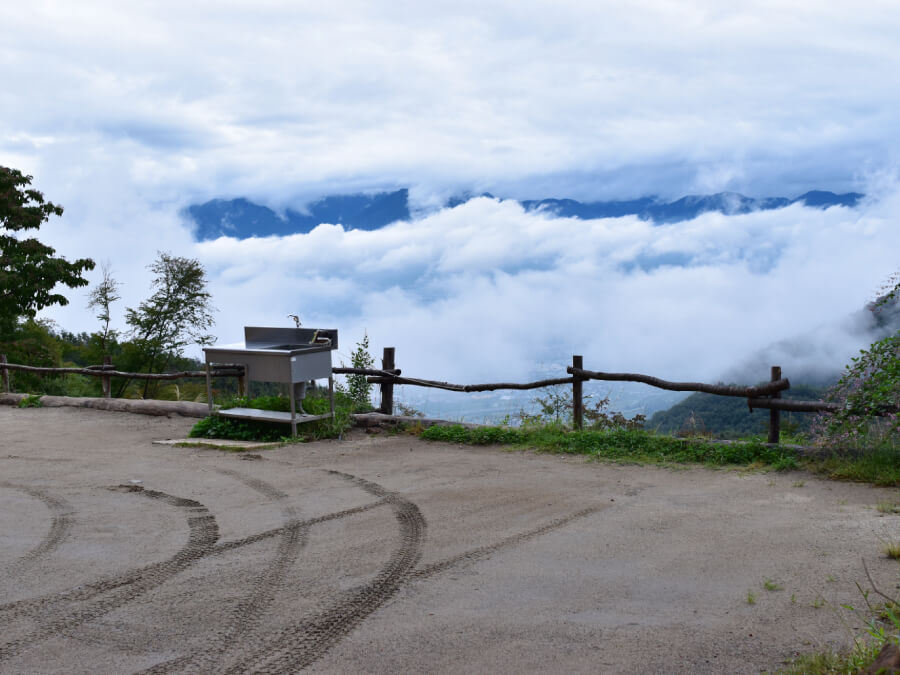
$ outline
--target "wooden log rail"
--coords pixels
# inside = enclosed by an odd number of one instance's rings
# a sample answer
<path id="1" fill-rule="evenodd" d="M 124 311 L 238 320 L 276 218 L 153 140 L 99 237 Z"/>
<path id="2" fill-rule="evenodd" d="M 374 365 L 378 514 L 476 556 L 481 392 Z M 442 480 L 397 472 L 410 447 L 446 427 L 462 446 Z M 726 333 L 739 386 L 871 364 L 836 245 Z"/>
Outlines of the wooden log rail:
<path id="1" fill-rule="evenodd" d="M 511 383 L 507 382 L 464 385 L 432 380 L 393 376 L 368 377 L 367 382 L 379 384 L 389 383 L 399 385 L 406 384 L 428 388 L 435 388 L 450 391 L 470 393 L 475 392 L 493 391 L 502 389 L 511 390 L 528 390 L 563 384 L 571 384 L 575 379 L 571 377 L 556 378 L 526 383 Z"/>
<path id="2" fill-rule="evenodd" d="M 397 368 L 385 369 L 375 369 L 344 367 L 333 367 L 331 371 L 335 374 L 346 374 L 390 377 L 401 375 L 402 370 Z"/>
<path id="3" fill-rule="evenodd" d="M 745 387 L 730 385 L 724 385 L 693 382 L 672 382 L 651 376 L 633 373 L 608 373 L 581 369 L 570 366 L 566 371 L 582 378 L 587 379 L 609 381 L 624 381 L 644 383 L 657 388 L 673 391 L 689 391 L 744 398 L 752 398 L 771 395 L 790 388 L 790 381 L 784 377 L 763 385 Z"/>
<path id="4" fill-rule="evenodd" d="M 135 379 L 156 380 L 168 380 L 192 377 L 205 378 L 206 371 L 183 371 L 157 374 L 122 372 L 115 370 L 113 366 L 93 366 L 82 368 L 66 368 L 38 367 L 4 363 L 2 369 L 45 375 L 68 374 L 79 374 L 103 377 L 119 377 Z M 243 375 L 243 368 L 233 367 L 229 368 L 223 368 L 212 371 L 212 375 L 216 377 L 228 377 L 235 376 L 239 377 Z"/>
<path id="5" fill-rule="evenodd" d="M 748 398 L 747 402 L 750 412 L 757 408 L 762 409 L 779 410 L 791 412 L 835 412 L 840 409 L 840 405 L 836 403 L 824 401 L 807 401 L 786 399 L 768 398 Z"/>

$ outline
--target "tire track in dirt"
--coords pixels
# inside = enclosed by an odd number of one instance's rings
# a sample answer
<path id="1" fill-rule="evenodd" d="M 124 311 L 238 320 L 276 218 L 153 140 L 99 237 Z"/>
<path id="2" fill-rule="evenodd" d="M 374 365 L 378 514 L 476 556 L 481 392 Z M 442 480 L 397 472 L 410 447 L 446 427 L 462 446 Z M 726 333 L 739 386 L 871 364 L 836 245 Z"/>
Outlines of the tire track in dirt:
<path id="1" fill-rule="evenodd" d="M 286 523 L 276 531 L 280 538 L 275 555 L 261 572 L 255 574 L 251 592 L 230 611 L 224 624 L 213 634 L 205 639 L 203 647 L 186 656 L 162 663 L 141 672 L 146 675 L 156 675 L 183 670 L 194 672 L 219 672 L 223 661 L 233 652 L 252 649 L 251 645 L 258 644 L 261 638 L 259 627 L 261 617 L 269 610 L 283 584 L 285 575 L 307 542 L 310 524 L 297 520 L 296 508 L 287 505 L 283 510 Z M 270 484 L 232 470 L 217 469 L 218 472 L 236 479 L 261 494 L 277 501 L 284 501 L 288 496 Z"/>
<path id="2" fill-rule="evenodd" d="M 51 513 L 51 523 L 47 533 L 35 547 L 11 563 L 3 572 L 4 576 L 8 578 L 20 576 L 40 559 L 58 547 L 68 535 L 72 525 L 74 512 L 65 500 L 38 489 L 4 482 L 0 482 L 0 487 L 21 491 L 43 502 L 49 509 Z"/>
<path id="3" fill-rule="evenodd" d="M 253 654 L 232 666 L 226 673 L 294 673 L 312 663 L 322 656 L 380 606 L 397 592 L 421 557 L 422 547 L 427 523 L 416 505 L 379 485 L 346 473 L 335 471 L 327 471 L 332 475 L 348 480 L 391 506 L 399 526 L 401 544 L 390 557 L 388 562 L 371 582 L 337 600 L 332 607 L 309 619 L 269 635 Z"/>
<path id="4" fill-rule="evenodd" d="M 7 621 L 14 620 L 24 613 L 39 615 L 40 626 L 25 636 L 0 645 L 0 662 L 32 647 L 46 638 L 70 631 L 80 625 L 106 614 L 165 582 L 203 557 L 213 548 L 218 538 L 218 525 L 205 506 L 196 501 L 134 486 L 120 486 L 124 491 L 135 492 L 183 510 L 186 517 L 189 533 L 187 544 L 168 560 L 134 571 L 108 578 L 83 589 L 51 596 L 20 608 L 24 611 L 16 612 L 19 602 L 0 608 L 10 615 Z M 67 600 L 66 607 L 60 606 Z"/>
<path id="5" fill-rule="evenodd" d="M 281 535 L 284 528 L 280 527 L 268 530 L 236 540 L 219 543 L 209 554 L 210 556 L 219 554 L 266 539 Z M 353 515 L 386 505 L 387 501 L 383 499 L 360 507 L 356 507 L 301 521 L 298 524 L 305 527 Z"/>
<path id="6" fill-rule="evenodd" d="M 489 556 L 494 553 L 503 549 L 509 548 L 563 527 L 574 521 L 609 508 L 605 505 L 586 508 L 563 517 L 556 519 L 536 528 L 503 539 L 495 543 L 473 549 L 441 561 L 424 566 L 412 572 L 411 577 L 416 578 L 426 578 L 462 563 L 475 561 Z"/>
<path id="7" fill-rule="evenodd" d="M 36 598 L 30 598 L 0 605 L 0 618 L 5 613 L 14 612 L 23 615 L 33 612 L 39 612 L 49 605 L 66 601 L 84 601 L 118 587 L 134 583 L 147 574 L 153 574 L 154 570 L 166 562 L 154 564 L 96 582 L 81 586 L 76 589 Z M 218 543 L 202 556 L 209 557 L 217 555 L 267 539 L 282 535 L 284 527 L 278 527 L 239 539 Z M 332 520 L 339 519 L 384 506 L 389 502 L 383 499 L 369 504 L 304 520 L 297 523 L 301 528 Z M 133 491 L 129 485 L 129 491 Z"/>

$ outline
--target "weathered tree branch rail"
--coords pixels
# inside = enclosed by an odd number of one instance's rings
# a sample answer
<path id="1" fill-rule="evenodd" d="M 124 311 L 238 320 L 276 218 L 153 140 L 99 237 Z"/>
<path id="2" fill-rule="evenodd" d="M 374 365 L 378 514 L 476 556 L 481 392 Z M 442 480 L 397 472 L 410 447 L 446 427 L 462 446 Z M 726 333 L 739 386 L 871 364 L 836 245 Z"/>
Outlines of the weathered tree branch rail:
<path id="1" fill-rule="evenodd" d="M 847 413 L 863 416 L 870 415 L 885 416 L 900 412 L 900 406 L 894 405 L 885 405 L 873 409 L 855 408 L 844 408 L 838 403 L 826 401 L 809 401 L 785 399 L 750 398 L 747 403 L 751 411 L 756 408 L 764 408 L 782 410 L 794 412 L 836 412 L 844 409 Z"/>
<path id="2" fill-rule="evenodd" d="M 335 374 L 348 374 L 372 376 L 380 376 L 389 377 L 398 376 L 402 373 L 401 369 L 396 368 L 388 369 L 372 369 L 364 368 L 342 367 L 333 367 L 331 371 Z"/>
<path id="3" fill-rule="evenodd" d="M 673 391 L 689 391 L 745 398 L 752 398 L 762 396 L 771 395 L 790 388 L 789 379 L 783 378 L 763 385 L 744 387 L 729 385 L 721 385 L 692 382 L 672 382 L 651 376 L 633 373 L 609 373 L 585 370 L 569 366 L 566 371 L 580 378 L 607 381 L 624 381 L 644 383 L 657 388 Z"/>
<path id="4" fill-rule="evenodd" d="M 782 410 L 792 412 L 835 412 L 841 409 L 840 405 L 836 403 L 824 401 L 811 401 L 784 399 L 764 398 L 748 398 L 748 406 L 751 412 L 755 408 Z"/>
<path id="5" fill-rule="evenodd" d="M 563 384 L 571 384 L 575 379 L 571 377 L 556 378 L 527 383 L 494 383 L 463 385 L 431 380 L 390 376 L 390 377 L 383 376 L 381 377 L 370 377 L 366 379 L 370 383 L 382 384 L 387 383 L 400 385 L 406 384 L 428 388 L 435 388 L 449 391 L 464 392 L 480 392 L 504 389 L 509 390 L 528 390 Z"/>
<path id="6" fill-rule="evenodd" d="M 6 363 L 1 367 L 9 370 L 26 372 L 45 375 L 68 374 L 79 374 L 100 377 L 119 377 L 133 379 L 158 380 L 168 380 L 193 377 L 200 378 L 206 378 L 206 371 L 185 371 L 155 374 L 143 373 L 122 372 L 101 367 L 71 368 L 38 367 Z M 210 374 L 215 377 L 243 377 L 243 367 L 238 367 L 213 370 Z"/>

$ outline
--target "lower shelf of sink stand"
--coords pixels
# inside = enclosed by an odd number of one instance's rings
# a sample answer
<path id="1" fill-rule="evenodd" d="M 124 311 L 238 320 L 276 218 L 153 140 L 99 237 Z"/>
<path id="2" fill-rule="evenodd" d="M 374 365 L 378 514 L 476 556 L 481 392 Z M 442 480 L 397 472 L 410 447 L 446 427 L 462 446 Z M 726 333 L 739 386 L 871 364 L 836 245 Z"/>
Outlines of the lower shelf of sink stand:
<path id="1" fill-rule="evenodd" d="M 273 411 L 250 408 L 234 407 L 236 408 L 220 409 L 215 413 L 222 417 L 291 424 L 292 420 L 290 412 Z M 319 415 L 302 414 L 297 413 L 294 418 L 297 424 L 333 417 L 331 413 Z"/>

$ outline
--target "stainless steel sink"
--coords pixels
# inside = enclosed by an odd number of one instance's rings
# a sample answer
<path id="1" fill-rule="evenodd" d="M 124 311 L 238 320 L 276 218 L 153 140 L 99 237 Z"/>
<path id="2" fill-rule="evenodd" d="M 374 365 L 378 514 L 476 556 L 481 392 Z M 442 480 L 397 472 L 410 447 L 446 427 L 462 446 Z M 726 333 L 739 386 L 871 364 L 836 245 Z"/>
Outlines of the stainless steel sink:
<path id="1" fill-rule="evenodd" d="M 207 371 L 207 392 L 211 415 L 215 410 L 209 373 L 211 364 L 227 363 L 242 364 L 245 370 L 245 390 L 249 391 L 250 380 L 289 383 L 291 414 L 245 408 L 233 408 L 217 411 L 220 416 L 290 423 L 292 435 L 296 435 L 297 423 L 305 422 L 334 416 L 334 394 L 331 353 L 338 345 L 338 330 L 332 329 L 262 327 L 245 327 L 245 348 L 226 348 L 210 347 L 204 348 Z M 306 395 L 306 382 L 328 378 L 331 412 L 327 415 L 309 415 L 303 410 L 302 401 Z"/>

